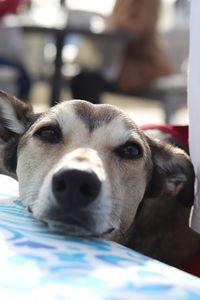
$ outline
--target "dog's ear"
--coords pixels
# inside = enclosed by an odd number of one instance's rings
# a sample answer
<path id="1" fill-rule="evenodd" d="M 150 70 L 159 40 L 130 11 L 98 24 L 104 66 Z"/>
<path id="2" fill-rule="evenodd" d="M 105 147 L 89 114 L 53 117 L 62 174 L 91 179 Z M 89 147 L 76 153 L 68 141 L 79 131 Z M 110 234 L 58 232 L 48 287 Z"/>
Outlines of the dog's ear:
<path id="1" fill-rule="evenodd" d="M 19 138 L 25 131 L 30 125 L 34 115 L 32 111 L 32 107 L 29 105 L 21 101 L 14 97 L 9 95 L 4 92 L 0 91 L 0 164 L 1 172 L 5 172 L 4 173 L 14 177 L 16 176 L 17 154 L 17 150 Z"/>
<path id="2" fill-rule="evenodd" d="M 14 97 L 9 95 L 4 92 L 0 91 L 0 139 L 5 143 L 9 142 L 12 138 L 20 135 L 24 132 L 32 114 L 32 107 L 29 105 L 21 101 Z"/>
<path id="3" fill-rule="evenodd" d="M 158 140 L 147 137 L 152 154 L 153 168 L 152 176 L 147 189 L 145 193 L 145 198 L 164 197 L 174 197 L 181 202 L 184 206 L 189 207 L 193 206 L 194 196 L 194 181 L 195 177 L 193 167 L 190 159 L 188 155 L 182 150 L 178 148 L 165 143 Z"/>

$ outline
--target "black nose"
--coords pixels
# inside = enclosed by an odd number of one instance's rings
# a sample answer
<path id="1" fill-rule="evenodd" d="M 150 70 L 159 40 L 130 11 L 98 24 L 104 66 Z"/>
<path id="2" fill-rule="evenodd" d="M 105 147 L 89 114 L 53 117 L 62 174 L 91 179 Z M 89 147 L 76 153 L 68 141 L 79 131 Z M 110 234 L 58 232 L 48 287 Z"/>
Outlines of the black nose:
<path id="1" fill-rule="evenodd" d="M 93 172 L 86 171 L 74 169 L 60 169 L 53 177 L 52 182 L 52 186 L 53 192 L 57 202 L 61 207 L 71 209 L 76 208 L 76 209 L 85 207 L 86 206 L 95 200 L 100 192 L 101 186 L 101 182 L 95 173 Z"/>

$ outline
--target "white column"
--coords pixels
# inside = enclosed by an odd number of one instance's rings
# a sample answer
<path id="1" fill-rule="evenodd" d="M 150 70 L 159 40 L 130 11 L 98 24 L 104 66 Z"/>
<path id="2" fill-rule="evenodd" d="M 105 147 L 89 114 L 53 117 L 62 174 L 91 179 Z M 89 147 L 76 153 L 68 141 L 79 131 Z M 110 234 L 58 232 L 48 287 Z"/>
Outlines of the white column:
<path id="1" fill-rule="evenodd" d="M 190 49 L 189 62 L 188 97 L 189 119 L 189 134 L 190 152 L 192 160 L 194 165 L 196 176 L 196 192 L 194 208 L 191 214 L 191 227 L 196 231 L 200 233 L 200 0 L 191 0 L 191 6 L 190 29 Z"/>

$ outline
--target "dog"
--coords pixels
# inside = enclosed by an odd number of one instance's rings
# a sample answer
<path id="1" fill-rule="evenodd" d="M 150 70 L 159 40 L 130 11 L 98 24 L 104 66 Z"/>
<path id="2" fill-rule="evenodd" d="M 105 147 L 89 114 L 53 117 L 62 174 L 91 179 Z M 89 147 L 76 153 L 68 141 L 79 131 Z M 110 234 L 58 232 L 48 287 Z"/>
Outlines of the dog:
<path id="1" fill-rule="evenodd" d="M 31 106 L 3 92 L 0 92 L 0 115 L 1 163 L 7 172 L 19 181 L 19 188 L 20 198 L 32 216 L 37 219 L 48 224 L 51 230 L 69 235 L 87 238 L 94 237 L 103 237 L 117 242 L 150 256 L 171 264 L 181 263 L 198 252 L 200 248 L 199 238 L 188 228 L 188 218 L 190 209 L 193 204 L 194 194 L 194 173 L 191 161 L 186 152 L 165 142 L 150 136 L 138 128 L 131 118 L 119 109 L 111 105 L 96 105 L 80 100 L 65 101 L 60 103 L 41 114 L 35 114 L 32 110 Z"/>

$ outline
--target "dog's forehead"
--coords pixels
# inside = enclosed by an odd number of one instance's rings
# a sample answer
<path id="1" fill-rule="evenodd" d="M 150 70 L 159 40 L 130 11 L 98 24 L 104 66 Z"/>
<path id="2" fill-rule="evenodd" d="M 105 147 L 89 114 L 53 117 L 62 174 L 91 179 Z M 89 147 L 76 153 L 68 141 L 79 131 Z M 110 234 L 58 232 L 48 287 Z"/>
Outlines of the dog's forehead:
<path id="1" fill-rule="evenodd" d="M 69 142 L 69 137 L 71 142 L 74 140 L 78 143 L 82 144 L 87 143 L 105 144 L 114 146 L 126 142 L 130 137 L 142 142 L 143 138 L 141 132 L 131 118 L 121 110 L 114 106 L 105 104 L 101 105 L 95 105 L 85 101 L 79 100 L 72 100 L 63 102 L 53 107 L 41 116 L 34 126 L 33 128 L 39 127 L 43 124 L 48 124 L 56 121 L 62 130 L 64 136 Z"/>
<path id="2" fill-rule="evenodd" d="M 133 121 L 119 109 L 117 107 L 107 104 L 95 105 L 85 101 L 79 100 L 73 100 L 71 101 L 67 101 L 60 104 L 55 107 L 51 110 L 55 115 L 56 119 L 58 120 L 61 125 L 65 126 L 70 127 L 70 125 L 74 127 L 79 120 L 82 122 L 89 132 L 92 132 L 110 123 L 115 120 L 121 121 L 121 122 L 126 130 L 137 129 L 137 127 Z"/>
<path id="3" fill-rule="evenodd" d="M 86 103 L 75 102 L 73 106 L 76 116 L 78 116 L 89 130 L 91 132 L 103 126 L 108 124 L 113 120 L 119 117 L 120 113 L 116 108 L 110 105 L 89 105 Z"/>

